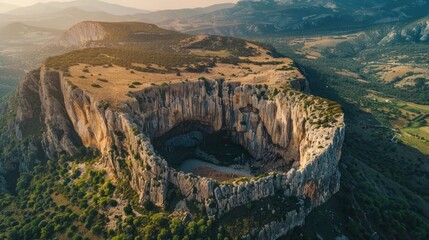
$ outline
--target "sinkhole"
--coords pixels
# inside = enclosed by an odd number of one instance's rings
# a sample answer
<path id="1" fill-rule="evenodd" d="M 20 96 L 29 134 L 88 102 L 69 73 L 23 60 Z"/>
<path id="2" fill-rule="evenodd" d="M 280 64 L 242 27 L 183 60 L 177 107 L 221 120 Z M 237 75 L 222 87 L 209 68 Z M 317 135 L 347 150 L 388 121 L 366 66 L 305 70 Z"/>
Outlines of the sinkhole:
<path id="1" fill-rule="evenodd" d="M 159 137 L 154 138 L 152 142 L 156 151 L 168 162 L 169 166 L 174 168 L 180 171 L 214 179 L 218 181 L 226 181 L 232 179 L 244 177 L 254 177 L 272 171 L 271 166 L 267 167 L 266 158 L 257 158 L 248 152 L 245 147 L 239 144 L 237 131 L 225 130 L 214 131 L 212 127 L 197 121 L 186 121 L 180 123 L 164 134 Z M 286 165 L 287 170 L 290 168 L 292 163 Z M 285 159 L 281 159 L 283 163 Z"/>
<path id="2" fill-rule="evenodd" d="M 259 166 L 259 159 L 254 158 L 246 149 L 237 142 L 235 132 L 226 130 L 214 131 L 212 127 L 201 123 L 197 121 L 187 121 L 179 124 L 163 135 L 154 139 L 153 144 L 156 151 L 168 162 L 169 166 L 181 171 L 188 173 L 192 173 L 199 176 L 211 178 L 220 181 L 243 177 L 252 177 L 262 173 L 263 169 Z"/>

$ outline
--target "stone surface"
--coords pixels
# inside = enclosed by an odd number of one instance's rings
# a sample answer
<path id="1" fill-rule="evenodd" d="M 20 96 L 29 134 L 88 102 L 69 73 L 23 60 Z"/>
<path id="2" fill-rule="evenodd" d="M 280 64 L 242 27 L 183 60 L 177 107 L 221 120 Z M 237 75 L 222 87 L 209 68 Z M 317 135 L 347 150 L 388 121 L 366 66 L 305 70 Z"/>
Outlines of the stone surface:
<path id="1" fill-rule="evenodd" d="M 106 36 L 106 31 L 100 23 L 94 22 L 83 22 L 78 24 L 77 24 L 72 27 L 59 37 L 50 42 L 47 46 L 51 47 L 72 48 L 82 48 L 87 47 L 86 45 L 91 42 L 103 40 Z"/>

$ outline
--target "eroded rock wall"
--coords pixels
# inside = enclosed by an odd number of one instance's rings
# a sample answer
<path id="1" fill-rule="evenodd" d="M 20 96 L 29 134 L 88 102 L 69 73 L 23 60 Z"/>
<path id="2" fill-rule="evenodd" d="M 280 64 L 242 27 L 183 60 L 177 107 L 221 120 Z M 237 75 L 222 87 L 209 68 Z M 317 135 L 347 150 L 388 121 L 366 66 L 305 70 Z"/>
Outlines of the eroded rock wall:
<path id="1" fill-rule="evenodd" d="M 76 24 L 62 35 L 56 39 L 55 39 L 46 45 L 51 47 L 72 48 L 81 48 L 85 47 L 88 43 L 96 41 L 100 41 L 104 39 L 107 34 L 105 30 L 100 23 L 94 22 L 81 22 L 83 23 Z"/>
<path id="2" fill-rule="evenodd" d="M 137 103 L 129 103 L 128 107 L 135 117 L 135 121 L 142 127 L 142 131 L 152 138 L 158 137 L 164 134 L 180 123 L 186 121 L 197 121 L 205 125 L 211 126 L 213 131 L 226 130 L 232 132 L 234 140 L 243 146 L 257 159 L 262 158 L 271 152 L 276 152 L 284 158 L 289 159 L 299 160 L 299 144 L 305 136 L 303 125 L 305 117 L 300 110 L 301 104 L 286 98 L 269 100 L 261 98 L 261 91 L 256 86 L 218 81 L 200 80 L 196 82 L 192 82 L 161 87 L 153 87 L 132 95 L 137 99 Z"/>

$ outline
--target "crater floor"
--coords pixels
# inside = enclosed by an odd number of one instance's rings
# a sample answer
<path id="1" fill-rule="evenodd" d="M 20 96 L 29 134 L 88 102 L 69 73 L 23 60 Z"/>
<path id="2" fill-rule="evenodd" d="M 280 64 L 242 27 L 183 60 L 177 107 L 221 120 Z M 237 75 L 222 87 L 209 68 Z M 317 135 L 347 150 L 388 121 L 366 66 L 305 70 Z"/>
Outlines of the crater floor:
<path id="1" fill-rule="evenodd" d="M 242 177 L 251 177 L 259 174 L 260 170 L 255 164 L 255 159 L 247 152 L 245 148 L 236 143 L 231 140 L 231 134 L 227 131 L 209 132 L 210 127 L 206 126 L 202 126 L 197 122 L 189 122 L 180 124 L 162 136 L 157 138 L 153 141 L 155 149 L 163 158 L 167 160 L 169 166 L 175 168 L 180 171 L 214 179 L 220 182 Z"/>

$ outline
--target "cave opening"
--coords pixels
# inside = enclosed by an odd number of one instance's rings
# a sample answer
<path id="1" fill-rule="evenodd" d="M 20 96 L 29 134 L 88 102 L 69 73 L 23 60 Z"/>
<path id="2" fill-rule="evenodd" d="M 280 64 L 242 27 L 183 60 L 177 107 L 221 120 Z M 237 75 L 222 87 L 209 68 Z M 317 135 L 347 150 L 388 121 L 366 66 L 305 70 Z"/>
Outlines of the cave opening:
<path id="1" fill-rule="evenodd" d="M 261 173 L 261 168 L 257 166 L 257 160 L 242 146 L 234 141 L 235 132 L 226 130 L 214 131 L 212 127 L 201 123 L 197 121 L 186 121 L 179 124 L 166 133 L 159 137 L 153 138 L 153 144 L 155 149 L 168 163 L 172 167 L 180 171 L 214 179 L 220 181 L 225 181 L 236 178 L 245 177 L 252 177 Z"/>

